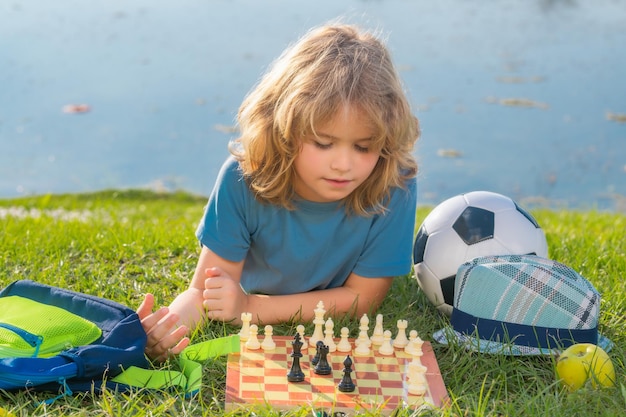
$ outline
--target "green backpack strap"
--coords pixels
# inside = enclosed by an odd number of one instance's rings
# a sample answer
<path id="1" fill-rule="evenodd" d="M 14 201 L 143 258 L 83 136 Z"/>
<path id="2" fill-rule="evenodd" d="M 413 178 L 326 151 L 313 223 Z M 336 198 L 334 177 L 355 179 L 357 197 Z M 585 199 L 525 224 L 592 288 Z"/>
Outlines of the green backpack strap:
<path id="1" fill-rule="evenodd" d="M 187 385 L 187 380 L 185 376 L 182 372 L 171 370 L 158 370 L 148 369 L 132 366 L 125 370 L 114 378 L 111 379 L 112 382 L 125 385 L 131 387 L 161 390 L 171 388 L 176 388 L 184 391 Z"/>
<path id="2" fill-rule="evenodd" d="M 239 335 L 231 335 L 191 345 L 184 349 L 179 356 L 180 365 L 184 374 L 187 379 L 187 385 L 185 391 L 187 395 L 193 395 L 200 391 L 202 380 L 202 366 L 201 362 L 221 356 L 240 352 L 240 339 Z"/>
<path id="3" fill-rule="evenodd" d="M 190 345 L 179 354 L 179 362 L 181 371 L 152 369 L 146 369 L 138 367 L 130 367 L 111 380 L 114 382 L 134 387 L 159 390 L 173 388 L 181 390 L 188 396 L 192 396 L 200 391 L 202 380 L 202 362 L 208 360 L 240 351 L 240 340 L 239 335 L 232 335 Z"/>

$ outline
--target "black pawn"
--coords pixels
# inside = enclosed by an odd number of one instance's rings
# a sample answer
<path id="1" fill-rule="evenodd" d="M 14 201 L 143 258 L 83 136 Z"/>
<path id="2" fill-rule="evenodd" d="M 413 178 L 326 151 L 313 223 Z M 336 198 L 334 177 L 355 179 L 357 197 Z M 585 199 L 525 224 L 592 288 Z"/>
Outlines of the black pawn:
<path id="1" fill-rule="evenodd" d="M 352 369 L 352 361 L 349 354 L 344 361 L 343 377 L 338 385 L 339 391 L 344 392 L 353 392 L 356 388 L 354 383 L 351 377 Z"/>
<path id="2" fill-rule="evenodd" d="M 332 373 L 332 369 L 329 364 L 327 356 L 330 348 L 322 343 L 319 349 L 319 362 L 315 365 L 314 372 L 319 375 L 329 375 Z"/>
<path id="3" fill-rule="evenodd" d="M 294 339 L 291 343 L 293 348 L 291 355 L 292 359 L 292 364 L 290 370 L 287 374 L 287 378 L 289 382 L 300 382 L 304 381 L 305 376 L 301 368 L 300 363 L 300 358 L 302 357 L 301 348 L 303 344 L 300 337 L 299 333 L 296 333 Z"/>
<path id="4" fill-rule="evenodd" d="M 318 341 L 316 344 L 316 352 L 315 356 L 311 359 L 311 364 L 315 366 L 319 362 L 321 353 L 321 349 L 324 345 L 323 341 Z"/>

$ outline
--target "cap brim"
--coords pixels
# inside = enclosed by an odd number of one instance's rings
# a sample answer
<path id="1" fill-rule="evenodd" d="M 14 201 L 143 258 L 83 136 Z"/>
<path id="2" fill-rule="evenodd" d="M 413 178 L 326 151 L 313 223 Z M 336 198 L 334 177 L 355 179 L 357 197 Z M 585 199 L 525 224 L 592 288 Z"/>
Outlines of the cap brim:
<path id="1" fill-rule="evenodd" d="M 517 345 L 513 343 L 506 343 L 481 339 L 476 335 L 463 334 L 456 331 L 449 325 L 433 334 L 433 339 L 441 344 L 450 345 L 459 345 L 470 351 L 485 353 L 515 356 L 538 355 L 553 355 L 563 350 L 560 348 L 542 348 Z M 598 341 L 597 345 L 607 352 L 612 349 L 613 343 L 607 338 L 598 334 Z"/>

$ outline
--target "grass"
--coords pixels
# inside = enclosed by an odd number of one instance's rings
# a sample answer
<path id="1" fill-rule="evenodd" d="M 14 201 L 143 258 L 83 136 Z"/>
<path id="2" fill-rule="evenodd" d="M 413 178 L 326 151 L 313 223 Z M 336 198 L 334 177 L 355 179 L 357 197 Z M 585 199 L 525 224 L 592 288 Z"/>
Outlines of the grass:
<path id="1" fill-rule="evenodd" d="M 159 304 L 166 305 L 187 286 L 194 269 L 199 249 L 194 233 L 206 199 L 182 193 L 162 194 L 131 190 L 72 195 L 59 195 L 0 200 L 0 285 L 4 287 L 13 280 L 26 278 L 108 298 L 137 308 L 145 292 L 155 293 Z M 597 390 L 585 388 L 574 393 L 565 392 L 554 377 L 554 357 L 507 357 L 470 353 L 457 346 L 434 345 L 442 374 L 451 399 L 449 408 L 426 413 L 435 416 L 622 416 L 626 407 L 625 354 L 626 340 L 626 238 L 626 215 L 617 213 L 537 210 L 531 212 L 546 231 L 551 258 L 572 267 L 592 282 L 603 296 L 600 330 L 616 344 L 610 354 L 617 372 L 616 388 Z M 44 415 L 115 416 L 224 415 L 225 358 L 205 362 L 202 394 L 191 400 L 171 393 L 145 392 L 126 394 L 108 392 L 98 396 L 79 394 L 58 400 L 51 405 L 38 404 L 51 395 L 24 392 L 0 394 L 0 407 L 18 416 Z M 411 276 L 397 278 L 381 310 L 387 323 L 404 317 L 426 340 L 446 323 L 424 296 Z M 196 342 L 239 331 L 227 325 L 212 323 L 195 332 L 192 339 Z M 256 407 L 230 415 L 245 416 L 311 415 L 307 408 L 282 413 L 268 407 Z M 293 333 L 294 323 L 274 327 L 276 334 Z M 418 225 L 430 209 L 422 206 L 418 212 Z M 336 324 L 357 328 L 359 323 L 346 320 Z M 409 410 L 399 410 L 398 416 L 411 415 Z"/>

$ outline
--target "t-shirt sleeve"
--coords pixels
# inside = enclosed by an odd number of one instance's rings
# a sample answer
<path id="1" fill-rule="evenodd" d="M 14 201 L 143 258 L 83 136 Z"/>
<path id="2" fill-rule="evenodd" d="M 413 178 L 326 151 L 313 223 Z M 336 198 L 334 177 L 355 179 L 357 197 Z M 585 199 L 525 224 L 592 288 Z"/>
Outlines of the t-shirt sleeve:
<path id="1" fill-rule="evenodd" d="M 412 251 L 416 218 L 417 190 L 416 179 L 412 178 L 406 182 L 406 188 L 397 188 L 393 191 L 387 212 L 376 216 L 372 223 L 364 249 L 353 270 L 356 274 L 366 277 L 375 277 L 396 276 L 408 274 L 411 270 L 412 264 Z"/>
<path id="2" fill-rule="evenodd" d="M 237 262 L 244 259 L 250 245 L 250 233 L 248 229 L 247 216 L 250 194 L 246 183 L 239 169 L 238 162 L 231 157 L 224 164 L 219 173 L 213 190 L 210 195 L 204 214 L 196 230 L 196 235 L 200 243 L 208 248 L 218 255 L 228 260 Z"/>

